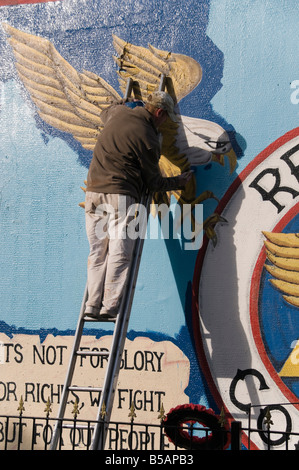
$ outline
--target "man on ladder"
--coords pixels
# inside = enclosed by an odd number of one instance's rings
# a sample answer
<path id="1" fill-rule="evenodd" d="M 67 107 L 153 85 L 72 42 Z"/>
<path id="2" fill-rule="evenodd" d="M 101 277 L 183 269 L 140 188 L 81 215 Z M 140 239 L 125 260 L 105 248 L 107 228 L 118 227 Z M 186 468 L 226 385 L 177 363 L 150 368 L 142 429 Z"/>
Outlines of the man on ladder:
<path id="1" fill-rule="evenodd" d="M 160 91 L 153 93 L 146 104 L 127 103 L 130 93 L 128 85 L 124 101 L 130 106 L 118 104 L 112 106 L 103 112 L 104 129 L 97 142 L 88 175 L 85 210 L 87 233 L 90 245 L 90 252 L 88 260 L 88 278 L 74 339 L 73 347 L 63 389 L 57 420 L 51 442 L 51 450 L 62 444 L 62 429 L 69 426 L 64 423 L 64 418 L 69 392 L 101 392 L 97 416 L 93 429 L 90 449 L 104 449 L 107 426 L 112 409 L 114 395 L 136 283 L 143 242 L 143 238 L 129 236 L 128 230 L 130 222 L 135 214 L 135 204 L 143 201 L 147 212 L 140 218 L 141 234 L 145 232 L 151 191 L 168 191 L 184 187 L 193 173 L 187 172 L 176 177 L 163 178 L 159 169 L 160 146 L 158 128 L 168 118 L 175 120 L 173 99 L 160 88 Z M 72 384 L 77 358 L 82 355 L 105 355 L 108 359 L 104 381 L 102 387 L 91 387 Z M 85 324 L 91 321 L 111 321 L 116 322 L 109 352 L 95 351 L 89 352 L 80 350 L 80 344 Z"/>
<path id="2" fill-rule="evenodd" d="M 163 178 L 159 169 L 160 145 L 158 128 L 169 118 L 176 122 L 173 99 L 165 91 L 158 91 L 151 94 L 145 105 L 139 101 L 135 107 L 116 104 L 109 107 L 101 115 L 104 124 L 104 128 L 98 139 L 88 173 L 85 206 L 87 235 L 90 247 L 87 284 L 88 297 L 85 307 L 85 316 L 104 321 L 115 320 L 117 315 L 126 280 L 128 268 L 134 245 L 134 237 L 128 233 L 127 229 L 134 216 L 136 203 L 140 202 L 142 192 L 168 191 L 183 188 L 191 177 L 191 171 L 175 177 Z"/>

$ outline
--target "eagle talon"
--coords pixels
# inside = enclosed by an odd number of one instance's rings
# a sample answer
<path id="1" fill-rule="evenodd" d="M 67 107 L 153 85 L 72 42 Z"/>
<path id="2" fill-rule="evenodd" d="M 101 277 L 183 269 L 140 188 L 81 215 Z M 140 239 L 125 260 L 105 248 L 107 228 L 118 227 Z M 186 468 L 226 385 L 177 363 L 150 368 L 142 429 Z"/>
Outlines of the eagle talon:
<path id="1" fill-rule="evenodd" d="M 219 200 L 214 194 L 212 191 L 206 190 L 195 199 L 194 200 L 192 204 L 194 206 L 197 204 L 199 204 L 204 201 L 208 199 L 215 199 L 218 203 L 219 201 Z"/>
<path id="2" fill-rule="evenodd" d="M 228 222 L 225 218 L 218 214 L 215 213 L 211 215 L 204 221 L 203 228 L 208 239 L 212 241 L 214 248 L 217 244 L 217 235 L 214 229 L 216 224 L 219 223 L 228 223 Z"/>

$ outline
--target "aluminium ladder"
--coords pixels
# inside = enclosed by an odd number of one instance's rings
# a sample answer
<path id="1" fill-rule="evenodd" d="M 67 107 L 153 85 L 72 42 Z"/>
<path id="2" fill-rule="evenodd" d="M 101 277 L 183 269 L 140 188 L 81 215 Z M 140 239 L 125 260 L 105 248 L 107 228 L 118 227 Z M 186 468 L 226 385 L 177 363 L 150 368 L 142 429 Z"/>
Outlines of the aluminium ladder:
<path id="1" fill-rule="evenodd" d="M 115 323 L 111 346 L 109 352 L 91 351 L 80 351 L 79 348 L 85 323 L 96 322 L 100 320 L 93 320 L 84 315 L 84 310 L 87 297 L 87 288 L 86 286 L 74 340 L 73 348 L 62 394 L 60 406 L 51 444 L 52 451 L 56 449 L 63 426 L 63 420 L 69 392 L 98 392 L 101 394 L 98 408 L 98 415 L 94 426 L 91 445 L 92 451 L 104 447 L 106 428 L 104 422 L 109 420 L 111 414 L 117 379 L 125 341 L 131 308 L 133 300 L 137 277 L 143 247 L 144 235 L 136 239 L 126 287 Z M 76 363 L 76 359 L 80 356 L 108 356 L 107 366 L 103 386 L 99 388 L 73 386 L 71 385 Z M 145 233 L 147 222 L 147 218 L 151 197 L 145 194 L 141 203 L 146 205 L 147 211 L 143 213 L 144 217 L 141 221 L 140 233 Z M 105 417 L 101 413 L 105 407 Z M 79 429 L 79 423 L 75 426 Z"/>
<path id="2" fill-rule="evenodd" d="M 96 421 L 93 428 L 90 450 L 97 450 L 104 449 L 108 423 L 111 415 L 114 397 L 127 331 L 139 268 L 143 247 L 151 201 L 152 197 L 150 193 L 145 192 L 140 202 L 147 211 L 141 211 L 139 226 L 140 236 L 136 239 L 128 275 L 127 282 L 117 317 L 115 321 L 106 320 L 111 323 L 115 323 L 112 339 L 111 347 L 109 352 L 89 351 L 79 349 L 85 323 L 99 322 L 84 315 L 85 306 L 88 296 L 87 285 L 86 285 L 76 330 L 69 364 L 62 393 L 56 424 L 54 429 L 50 449 L 56 450 L 62 431 L 63 427 L 69 427 L 63 424 L 63 420 L 67 403 L 69 392 L 100 392 L 100 397 Z M 76 365 L 76 361 L 79 356 L 108 356 L 107 368 L 105 373 L 104 382 L 102 387 L 83 387 L 71 385 Z M 129 79 L 127 85 L 125 99 L 130 96 L 133 86 L 133 80 Z M 166 77 L 162 74 L 160 83 L 159 90 L 163 90 L 165 86 L 165 81 Z M 79 428 L 79 424 L 75 427 Z"/>

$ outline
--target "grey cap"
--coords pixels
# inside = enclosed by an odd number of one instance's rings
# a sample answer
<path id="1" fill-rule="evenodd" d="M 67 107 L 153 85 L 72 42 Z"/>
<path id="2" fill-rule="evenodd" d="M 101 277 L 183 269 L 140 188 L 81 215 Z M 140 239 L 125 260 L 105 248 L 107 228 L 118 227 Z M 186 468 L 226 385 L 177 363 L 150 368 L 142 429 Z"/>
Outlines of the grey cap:
<path id="1" fill-rule="evenodd" d="M 148 97 L 147 101 L 152 105 L 157 108 L 160 108 L 166 110 L 169 116 L 172 121 L 176 122 L 178 121 L 178 117 L 176 115 L 174 111 L 174 104 L 173 100 L 169 94 L 163 91 L 156 91 L 158 92 L 154 92 L 150 95 Z"/>

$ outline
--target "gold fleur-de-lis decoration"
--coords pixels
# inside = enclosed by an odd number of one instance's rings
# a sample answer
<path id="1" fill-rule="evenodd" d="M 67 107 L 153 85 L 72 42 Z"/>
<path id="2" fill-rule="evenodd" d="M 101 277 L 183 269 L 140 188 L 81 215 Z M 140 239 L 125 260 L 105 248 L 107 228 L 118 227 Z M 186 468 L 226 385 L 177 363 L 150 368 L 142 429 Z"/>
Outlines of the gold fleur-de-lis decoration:
<path id="1" fill-rule="evenodd" d="M 271 418 L 272 418 L 271 413 L 269 408 L 268 406 L 266 411 L 265 418 L 265 426 L 266 424 L 268 431 L 270 428 L 270 426 L 274 424 Z"/>
<path id="2" fill-rule="evenodd" d="M 162 402 L 161 407 L 159 411 L 158 419 L 159 419 L 161 423 L 164 421 L 165 417 L 165 410 Z"/>
<path id="3" fill-rule="evenodd" d="M 106 406 L 104 402 L 103 402 L 100 413 L 101 420 L 102 419 L 104 420 L 106 416 L 107 412 L 106 411 Z"/>
<path id="4" fill-rule="evenodd" d="M 128 416 L 129 417 L 131 418 L 131 422 L 133 422 L 135 417 L 137 416 L 135 412 L 135 408 L 134 403 L 132 403 L 130 408 L 130 412 Z"/>
<path id="5" fill-rule="evenodd" d="M 223 406 L 220 413 L 220 416 L 219 421 L 218 421 L 221 427 L 224 427 L 226 423 L 226 417 L 225 412 Z"/>
<path id="6" fill-rule="evenodd" d="M 47 419 L 52 411 L 51 406 L 51 402 L 49 397 L 46 404 L 46 409 L 45 407 L 44 411 L 46 414 Z"/>
<path id="7" fill-rule="evenodd" d="M 22 415 L 25 410 L 24 403 L 22 395 L 21 398 L 19 402 L 19 406 L 17 410 L 18 412 L 19 410 L 19 415 L 22 416 Z"/>
<path id="8" fill-rule="evenodd" d="M 80 412 L 79 411 L 79 402 L 77 396 L 75 401 L 72 413 L 74 416 L 74 418 L 75 420 Z"/>

